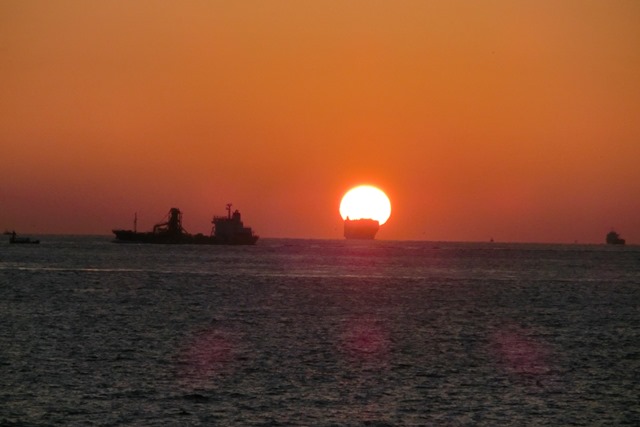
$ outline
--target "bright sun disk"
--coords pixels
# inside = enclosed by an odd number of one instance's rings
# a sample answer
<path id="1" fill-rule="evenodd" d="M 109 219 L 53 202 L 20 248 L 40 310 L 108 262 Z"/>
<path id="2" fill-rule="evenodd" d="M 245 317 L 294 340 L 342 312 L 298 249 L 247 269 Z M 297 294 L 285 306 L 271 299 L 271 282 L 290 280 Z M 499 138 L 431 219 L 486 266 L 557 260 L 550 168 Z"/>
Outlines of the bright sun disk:
<path id="1" fill-rule="evenodd" d="M 390 216 L 391 212 L 391 204 L 389 199 L 383 191 L 373 186 L 363 185 L 351 189 L 344 195 L 340 204 L 339 212 L 343 219 L 370 219 L 377 220 L 380 225 L 384 224 Z"/>

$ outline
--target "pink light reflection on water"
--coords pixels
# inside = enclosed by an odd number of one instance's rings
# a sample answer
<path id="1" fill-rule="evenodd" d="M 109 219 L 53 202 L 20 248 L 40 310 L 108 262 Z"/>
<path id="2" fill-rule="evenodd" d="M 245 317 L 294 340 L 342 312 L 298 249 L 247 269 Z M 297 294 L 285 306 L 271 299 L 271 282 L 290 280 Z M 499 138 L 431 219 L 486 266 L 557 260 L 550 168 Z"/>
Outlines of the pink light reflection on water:
<path id="1" fill-rule="evenodd" d="M 389 354 L 389 335 L 385 328 L 378 322 L 369 318 L 357 318 L 346 321 L 344 329 L 340 339 L 340 348 L 343 353 L 353 360 L 368 362 L 378 362 L 387 365 Z"/>
<path id="2" fill-rule="evenodd" d="M 511 327 L 502 329 L 493 334 L 492 339 L 492 345 L 494 358 L 507 372 L 525 376 L 538 376 L 546 374 L 550 372 L 549 360 L 551 353 L 549 347 L 544 343 L 534 337 L 534 332 L 523 328 Z"/>
<path id="3" fill-rule="evenodd" d="M 180 364 L 179 375 L 181 380 L 197 385 L 219 375 L 226 373 L 231 369 L 234 356 L 235 342 L 234 337 L 230 332 L 223 329 L 210 328 L 199 333 L 186 343 L 179 355 L 179 360 Z"/>

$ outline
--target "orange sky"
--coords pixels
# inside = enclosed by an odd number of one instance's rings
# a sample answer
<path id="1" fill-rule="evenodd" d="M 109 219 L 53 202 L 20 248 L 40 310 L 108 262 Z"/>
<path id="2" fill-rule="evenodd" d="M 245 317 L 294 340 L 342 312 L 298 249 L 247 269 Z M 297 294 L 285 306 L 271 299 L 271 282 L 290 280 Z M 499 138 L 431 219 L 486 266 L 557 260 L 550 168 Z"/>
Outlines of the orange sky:
<path id="1" fill-rule="evenodd" d="M 392 199 L 393 215 L 378 234 L 378 239 L 546 242 L 600 243 L 613 226 L 631 243 L 640 243 L 640 2 L 634 0 L 576 1 L 299 1 L 49 1 L 7 0 L 0 2 L 0 229 L 15 229 L 26 234 L 59 233 L 109 234 L 112 227 L 130 227 L 134 211 L 139 213 L 139 228 L 149 228 L 175 206 L 183 210 L 185 227 L 191 232 L 209 232 L 209 219 L 231 201 L 243 213 L 244 222 L 265 237 L 342 238 L 339 199 L 354 184 L 378 184 Z"/>

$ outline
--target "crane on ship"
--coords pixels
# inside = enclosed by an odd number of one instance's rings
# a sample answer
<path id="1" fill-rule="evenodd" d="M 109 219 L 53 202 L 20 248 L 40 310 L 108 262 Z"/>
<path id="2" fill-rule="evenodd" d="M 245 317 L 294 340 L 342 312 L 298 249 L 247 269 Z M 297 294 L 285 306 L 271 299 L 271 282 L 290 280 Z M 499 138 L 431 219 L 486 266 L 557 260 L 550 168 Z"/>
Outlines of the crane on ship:
<path id="1" fill-rule="evenodd" d="M 182 215 L 181 211 L 177 208 L 171 208 L 168 215 L 168 220 L 164 222 L 154 225 L 153 229 L 153 233 L 163 233 L 174 235 L 179 235 L 187 232 L 182 226 Z"/>

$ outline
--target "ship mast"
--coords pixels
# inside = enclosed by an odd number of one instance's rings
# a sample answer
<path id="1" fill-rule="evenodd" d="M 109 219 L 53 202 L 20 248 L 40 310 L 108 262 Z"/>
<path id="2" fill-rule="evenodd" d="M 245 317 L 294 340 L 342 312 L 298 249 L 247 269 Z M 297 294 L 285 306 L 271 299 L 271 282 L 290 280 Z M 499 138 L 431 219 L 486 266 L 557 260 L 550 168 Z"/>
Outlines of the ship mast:
<path id="1" fill-rule="evenodd" d="M 232 204 L 230 203 L 229 202 L 226 206 L 226 207 L 228 214 L 228 219 L 231 219 L 231 210 Z"/>

